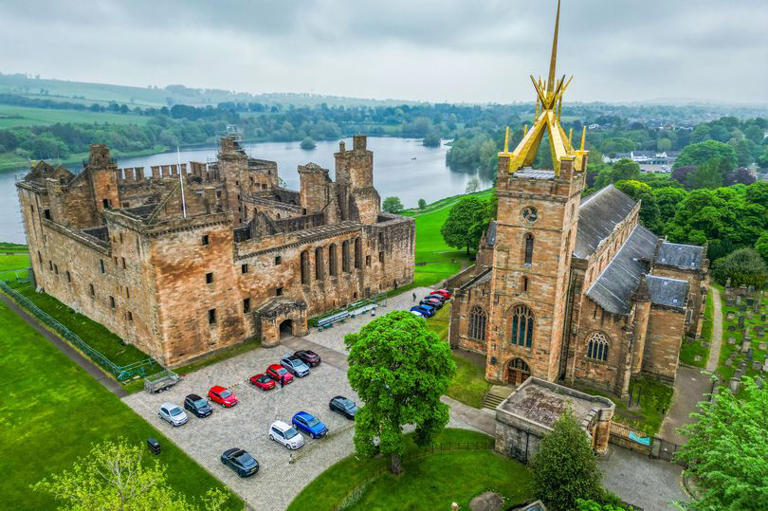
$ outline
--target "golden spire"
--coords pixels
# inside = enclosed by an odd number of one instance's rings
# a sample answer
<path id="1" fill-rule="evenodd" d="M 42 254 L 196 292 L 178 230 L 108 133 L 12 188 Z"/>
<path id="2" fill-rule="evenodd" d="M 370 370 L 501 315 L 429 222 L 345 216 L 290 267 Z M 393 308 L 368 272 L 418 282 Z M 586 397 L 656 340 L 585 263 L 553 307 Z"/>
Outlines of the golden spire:
<path id="1" fill-rule="evenodd" d="M 549 94 L 553 93 L 554 89 L 555 77 L 556 63 L 558 40 L 560 10 L 560 0 L 558 0 L 557 7 L 556 20 L 553 39 L 550 63 L 549 74 L 547 84 L 547 93 Z"/>

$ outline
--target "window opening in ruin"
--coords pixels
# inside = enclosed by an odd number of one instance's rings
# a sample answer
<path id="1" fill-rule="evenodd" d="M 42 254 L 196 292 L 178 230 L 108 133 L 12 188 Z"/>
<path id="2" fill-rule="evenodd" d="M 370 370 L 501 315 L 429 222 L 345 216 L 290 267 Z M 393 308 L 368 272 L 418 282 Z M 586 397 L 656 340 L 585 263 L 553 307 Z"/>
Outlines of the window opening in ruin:
<path id="1" fill-rule="evenodd" d="M 279 329 L 281 338 L 287 337 L 292 335 L 293 327 L 293 321 L 289 319 L 283 321 L 280 325 Z"/>
<path id="2" fill-rule="evenodd" d="M 37 252 L 39 263 L 41 264 L 43 263 L 43 259 L 40 251 Z"/>
<path id="3" fill-rule="evenodd" d="M 315 249 L 315 277 L 318 281 L 324 279 L 324 271 L 323 250 L 322 246 Z"/>
<path id="4" fill-rule="evenodd" d="M 283 289 L 282 287 L 278 287 L 276 288 L 275 289 L 275 296 L 282 296 L 283 294 Z"/>
<path id="5" fill-rule="evenodd" d="M 244 274 L 248 273 L 248 264 L 242 264 L 241 266 L 241 270 L 242 274 Z"/>
<path id="6" fill-rule="evenodd" d="M 525 236 L 525 265 L 532 265 L 532 260 L 534 241 L 533 235 L 528 232 Z"/>
<path id="7" fill-rule="evenodd" d="M 127 268 L 126 261 L 125 257 L 121 257 L 122 267 L 124 269 L 126 269 Z"/>
<path id="8" fill-rule="evenodd" d="M 115 309 L 116 305 L 115 300 L 113 296 L 109 296 L 109 300 L 110 306 L 112 309 Z"/>
<path id="9" fill-rule="evenodd" d="M 371 266 L 371 256 L 366 256 L 366 266 L 369 267 Z"/>
<path id="10" fill-rule="evenodd" d="M 209 284 L 213 282 L 213 273 L 206 273 L 205 279 L 207 284 Z"/>
<path id="11" fill-rule="evenodd" d="M 51 219 L 51 214 L 49 209 L 45 209 L 44 212 L 44 217 L 49 220 Z"/>
<path id="12" fill-rule="evenodd" d="M 99 265 L 100 273 L 105 273 L 105 265 L 103 259 L 99 259 Z"/>
<path id="13" fill-rule="evenodd" d="M 54 264 L 54 272 L 57 276 L 59 273 L 57 264 Z"/>
<path id="14" fill-rule="evenodd" d="M 95 289 L 92 283 L 90 284 L 89 285 L 89 292 L 91 297 L 95 297 Z"/>
<path id="15" fill-rule="evenodd" d="M 208 312 L 208 321 L 209 325 L 212 325 L 216 323 L 216 309 L 209 309 Z"/>
<path id="16" fill-rule="evenodd" d="M 595 332 L 589 337 L 588 343 L 587 358 L 599 361 L 607 361 L 609 343 L 605 335 L 600 332 Z"/>
<path id="17" fill-rule="evenodd" d="M 378 255 L 378 259 L 380 263 L 384 263 L 384 251 L 380 251 Z"/>
<path id="18" fill-rule="evenodd" d="M 522 279 L 522 291 L 527 293 L 528 289 L 529 280 L 527 276 L 523 276 Z"/>
<path id="19" fill-rule="evenodd" d="M 276 265 L 280 265 L 282 263 L 282 259 L 281 256 L 276 256 L 274 259 L 274 264 Z"/>
<path id="20" fill-rule="evenodd" d="M 66 276 L 67 282 L 70 282 L 71 284 L 71 273 L 68 271 L 66 271 Z"/>
<path id="21" fill-rule="evenodd" d="M 204 246 L 208 246 L 209 244 L 209 234 L 208 236 L 207 234 L 202 236 L 202 245 Z"/>
<path id="22" fill-rule="evenodd" d="M 301 284 L 309 284 L 309 255 L 307 251 L 303 251 L 300 256 L 301 280 Z"/>
<path id="23" fill-rule="evenodd" d="M 243 312 L 245 313 L 249 313 L 250 311 L 250 298 L 245 298 L 243 301 Z"/>
<path id="24" fill-rule="evenodd" d="M 132 312 L 130 311 L 129 310 L 126 314 L 126 316 L 127 320 L 132 322 L 133 320 Z"/>
<path id="25" fill-rule="evenodd" d="M 53 271 L 53 264 L 51 260 L 49 260 L 49 271 Z"/>
<path id="26" fill-rule="evenodd" d="M 487 316 L 484 310 L 480 306 L 476 306 L 471 310 L 469 325 L 469 338 L 484 341 L 486 336 L 486 326 Z"/>
<path id="27" fill-rule="evenodd" d="M 515 307 L 513 312 L 511 330 L 511 343 L 521 347 L 531 348 L 534 329 L 534 318 L 530 309 L 525 305 L 522 304 Z"/>
<path id="28" fill-rule="evenodd" d="M 356 238 L 354 242 L 354 265 L 356 269 L 360 269 L 362 266 L 362 246 L 360 238 Z"/>
<path id="29" fill-rule="evenodd" d="M 336 244 L 331 244 L 329 247 L 329 255 L 328 253 L 329 261 L 329 274 L 332 276 L 336 276 L 338 272 L 337 261 L 337 248 Z"/>
<path id="30" fill-rule="evenodd" d="M 111 207 L 111 202 L 110 200 L 105 198 L 104 200 L 103 198 L 103 205 L 104 209 L 110 209 Z"/>
<path id="31" fill-rule="evenodd" d="M 342 272 L 351 272 L 350 263 L 349 244 L 349 240 L 344 240 L 342 243 Z"/>

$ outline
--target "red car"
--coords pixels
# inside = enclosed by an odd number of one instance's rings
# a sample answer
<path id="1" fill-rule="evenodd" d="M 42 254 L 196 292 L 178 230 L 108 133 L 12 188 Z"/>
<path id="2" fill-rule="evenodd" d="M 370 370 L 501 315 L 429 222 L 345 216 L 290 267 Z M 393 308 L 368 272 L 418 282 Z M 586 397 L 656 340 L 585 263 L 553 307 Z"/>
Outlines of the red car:
<path id="1" fill-rule="evenodd" d="M 446 299 L 450 299 L 452 297 L 452 293 L 448 290 L 444 289 L 440 289 L 435 291 L 429 294 L 438 294 L 442 296 Z"/>
<path id="2" fill-rule="evenodd" d="M 262 390 L 269 390 L 275 388 L 275 380 L 274 380 L 263 373 L 260 373 L 255 375 L 250 378 L 250 383 Z"/>
<path id="3" fill-rule="evenodd" d="M 266 371 L 266 375 L 274 381 L 279 382 L 282 377 L 284 384 L 293 382 L 293 377 L 289 371 L 286 368 L 279 364 L 273 364 L 268 367 Z"/>
<path id="4" fill-rule="evenodd" d="M 236 405 L 238 401 L 235 395 L 229 390 L 222 386 L 216 385 L 209 389 L 208 396 L 212 401 L 221 405 L 228 408 Z"/>

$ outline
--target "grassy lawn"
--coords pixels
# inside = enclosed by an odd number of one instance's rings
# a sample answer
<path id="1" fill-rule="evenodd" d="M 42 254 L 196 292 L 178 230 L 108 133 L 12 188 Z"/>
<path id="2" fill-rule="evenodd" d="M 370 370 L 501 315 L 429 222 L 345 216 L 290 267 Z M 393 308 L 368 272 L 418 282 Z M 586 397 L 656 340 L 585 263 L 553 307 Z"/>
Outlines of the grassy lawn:
<path id="1" fill-rule="evenodd" d="M 58 123 L 98 123 L 121 124 L 145 124 L 150 117 L 131 114 L 122 114 L 111 112 L 94 112 L 87 110 L 74 110 L 41 108 L 10 105 L 0 105 L 0 129 L 25 126 L 44 125 L 50 125 Z"/>
<path id="2" fill-rule="evenodd" d="M 717 375 L 721 382 L 727 383 L 729 379 L 733 377 L 736 370 L 742 361 L 746 361 L 745 375 L 753 377 L 761 375 L 761 371 L 753 369 L 751 362 L 747 361 L 746 354 L 740 351 L 744 337 L 744 329 L 738 328 L 738 319 L 741 314 L 745 316 L 744 326 L 749 328 L 749 335 L 752 340 L 750 346 L 753 350 L 753 360 L 762 362 L 768 353 L 768 349 L 760 349 L 760 343 L 768 343 L 768 326 L 761 321 L 759 313 L 752 313 L 752 318 L 748 317 L 747 312 L 741 312 L 738 305 L 727 305 L 724 289 L 719 286 L 722 304 L 723 324 L 723 341 L 721 347 L 720 357 L 717 371 Z M 760 325 L 765 327 L 763 337 L 758 337 L 754 327 Z M 768 296 L 764 295 L 762 299 L 762 311 L 768 311 Z M 728 320 L 728 313 L 732 313 L 732 319 Z M 729 358 L 731 366 L 727 365 Z M 728 341 L 733 338 L 733 343 Z M 743 305 L 746 300 L 742 300 Z"/>
<path id="3" fill-rule="evenodd" d="M 713 296 L 711 290 L 709 290 L 706 301 L 703 321 L 701 335 L 701 339 L 691 340 L 693 341 L 684 340 L 681 347 L 680 356 L 680 362 L 687 365 L 701 368 L 705 368 L 708 359 L 710 348 L 707 344 L 706 347 L 703 343 L 711 343 L 713 320 Z M 697 362 L 696 356 L 701 357 Z"/>
<path id="4" fill-rule="evenodd" d="M 648 377 L 632 379 L 631 388 L 634 392 L 633 396 L 637 396 L 638 388 L 640 393 L 640 408 L 628 409 L 626 400 L 621 400 L 611 393 L 588 387 L 576 386 L 578 389 L 593 395 L 599 395 L 611 399 L 616 405 L 614 420 L 651 435 L 655 435 L 658 431 L 669 408 L 673 392 L 673 387 Z"/>
<path id="5" fill-rule="evenodd" d="M 30 491 L 29 486 L 49 474 L 69 468 L 78 456 L 88 452 L 92 443 L 121 436 L 132 442 L 143 443 L 150 435 L 162 443 L 163 450 L 159 461 L 168 465 L 169 482 L 178 490 L 191 497 L 200 497 L 208 488 L 224 486 L 179 449 L 24 322 L 4 305 L 0 303 L 0 326 L 5 334 L 0 337 L 0 372 L 3 376 L 3 398 L 0 402 L 0 414 L 3 426 L 0 430 L 0 451 L 5 473 L 1 483 L 4 508 L 18 510 L 53 509 L 54 503 L 46 494 Z M 229 509 L 242 509 L 242 502 L 233 495 L 229 502 Z"/>
<path id="6" fill-rule="evenodd" d="M 475 448 L 442 452 L 420 452 L 411 439 L 407 440 L 407 452 L 403 459 L 404 472 L 398 477 L 388 473 L 388 457 L 358 460 L 353 456 L 344 459 L 327 470 L 306 487 L 292 502 L 288 511 L 310 510 L 319 511 L 339 509 L 340 504 L 356 489 L 357 500 L 344 509 L 359 510 L 390 510 L 429 511 L 449 509 L 452 501 L 458 502 L 461 509 L 468 509 L 469 499 L 482 492 L 491 489 L 505 496 L 510 507 L 531 498 L 530 477 L 525 465 L 492 452 L 493 439 L 479 433 L 447 428 L 436 442 L 445 444 L 456 443 L 475 444 Z M 468 467 L 482 468 L 473 470 Z"/>

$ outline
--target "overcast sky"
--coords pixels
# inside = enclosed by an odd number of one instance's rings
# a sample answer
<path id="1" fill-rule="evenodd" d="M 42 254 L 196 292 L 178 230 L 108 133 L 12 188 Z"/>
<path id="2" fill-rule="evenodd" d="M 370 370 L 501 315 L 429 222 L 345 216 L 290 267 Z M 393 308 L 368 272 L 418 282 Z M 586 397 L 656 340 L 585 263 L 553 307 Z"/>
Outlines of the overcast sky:
<path id="1" fill-rule="evenodd" d="M 555 0 L 416 0 L 194 1 L 0 0 L 0 71 L 39 74 L 43 77 L 141 86 L 174 84 L 251 92 L 308 92 L 346 96 L 458 102 L 506 102 L 534 100 L 529 74 L 547 74 L 555 10 Z M 706 100 L 751 103 L 768 101 L 768 0 L 563 0 L 557 73 L 576 75 L 565 97 L 573 101 L 642 101 L 660 99 Z"/>

